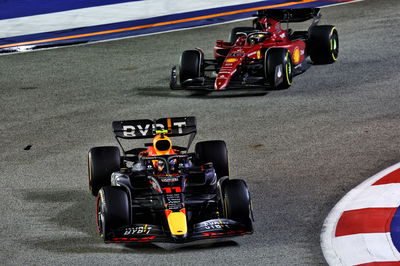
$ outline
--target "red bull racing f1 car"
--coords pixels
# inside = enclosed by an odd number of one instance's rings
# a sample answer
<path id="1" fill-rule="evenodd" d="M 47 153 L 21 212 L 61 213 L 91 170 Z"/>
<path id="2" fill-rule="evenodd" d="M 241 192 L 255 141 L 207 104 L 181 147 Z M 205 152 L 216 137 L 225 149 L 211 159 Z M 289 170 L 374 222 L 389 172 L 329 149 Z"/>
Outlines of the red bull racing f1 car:
<path id="1" fill-rule="evenodd" d="M 113 146 L 93 147 L 88 154 L 89 187 L 96 200 L 96 219 L 98 232 L 106 243 L 145 242 L 188 242 L 193 240 L 236 236 L 253 233 L 251 199 L 246 183 L 242 179 L 229 179 L 228 156 L 225 141 L 204 141 L 196 143 L 194 152 L 187 152 L 196 134 L 196 117 L 176 117 L 148 120 L 116 121 L 112 124 L 116 139 L 120 147 Z M 126 150 L 121 146 L 121 139 L 130 140 L 152 138 L 152 142 L 148 143 L 143 147 Z M 171 138 L 189 135 L 188 145 L 184 147 L 172 145 Z"/>
<path id="2" fill-rule="evenodd" d="M 256 88 L 269 89 L 285 89 L 291 86 L 293 77 L 304 72 L 312 65 L 333 63 L 337 60 L 339 51 L 339 42 L 338 33 L 335 27 L 330 25 L 317 25 L 321 16 L 319 8 L 307 8 L 303 9 L 272 9 L 258 11 L 252 27 L 239 27 L 232 29 L 229 41 L 217 40 L 214 50 L 214 59 L 209 60 L 204 58 L 204 52 L 200 49 L 183 51 L 178 69 L 174 66 L 171 73 L 170 89 L 187 89 L 216 91 L 230 89 Z M 288 27 L 290 22 L 302 22 L 313 19 L 311 25 L 306 31 L 294 31 Z M 285 30 L 281 23 L 288 23 Z"/>

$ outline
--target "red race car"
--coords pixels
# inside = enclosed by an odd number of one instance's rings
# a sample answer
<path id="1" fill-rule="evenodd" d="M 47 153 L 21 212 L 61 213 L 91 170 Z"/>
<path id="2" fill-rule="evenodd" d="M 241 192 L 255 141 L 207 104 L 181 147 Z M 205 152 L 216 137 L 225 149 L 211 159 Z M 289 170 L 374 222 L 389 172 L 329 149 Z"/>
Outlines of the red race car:
<path id="1" fill-rule="evenodd" d="M 244 89 L 248 88 L 267 89 L 286 89 L 291 86 L 293 77 L 306 71 L 311 65 L 326 64 L 334 63 L 338 59 L 339 45 L 338 32 L 334 26 L 328 25 L 317 25 L 321 16 L 319 8 L 306 8 L 302 9 L 281 9 L 259 10 L 253 22 L 253 27 L 239 27 L 232 29 L 229 42 L 217 40 L 214 50 L 214 59 L 210 60 L 204 59 L 204 53 L 200 48 L 184 51 L 181 57 L 179 67 L 172 67 L 170 85 L 171 89 L 186 89 L 216 91 L 230 89 Z M 313 19 L 308 31 L 294 31 L 288 27 L 290 22 L 302 22 Z M 287 23 L 287 28 L 283 29 L 281 23 Z"/>

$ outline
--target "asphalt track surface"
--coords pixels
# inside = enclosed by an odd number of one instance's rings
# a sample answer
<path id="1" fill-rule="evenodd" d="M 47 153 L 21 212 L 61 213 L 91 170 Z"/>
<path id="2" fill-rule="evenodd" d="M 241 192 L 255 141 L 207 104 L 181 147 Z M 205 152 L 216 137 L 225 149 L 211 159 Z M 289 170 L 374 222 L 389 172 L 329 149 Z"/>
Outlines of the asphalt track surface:
<path id="1" fill-rule="evenodd" d="M 400 160 L 399 144 L 400 90 L 399 60 L 400 42 L 400 2 L 396 0 L 372 0 L 324 9 L 322 24 L 336 24 L 340 35 L 340 58 L 336 64 L 314 67 L 294 80 L 294 85 L 287 90 L 269 92 L 265 95 L 233 92 L 203 96 L 181 91 L 173 92 L 168 89 L 169 68 L 177 62 L 182 50 L 203 47 L 210 57 L 214 40 L 226 38 L 231 28 L 237 25 L 249 25 L 249 21 L 102 43 L 43 51 L 0 56 L 1 105 L 0 208 L 1 265 L 108 265 L 112 264 L 153 265 L 314 265 L 325 264 L 319 241 L 321 226 L 329 211 L 346 192 L 367 178 Z M 151 118 L 194 115 L 198 118 L 198 140 L 224 139 L 228 144 L 232 178 L 246 178 L 252 193 L 256 218 L 254 235 L 213 243 L 206 242 L 181 245 L 106 245 L 98 238 L 95 226 L 95 202 L 87 187 L 86 153 L 93 146 L 114 144 L 111 122 L 120 119 Z M 23 150 L 28 145 L 32 145 L 31 150 Z"/>

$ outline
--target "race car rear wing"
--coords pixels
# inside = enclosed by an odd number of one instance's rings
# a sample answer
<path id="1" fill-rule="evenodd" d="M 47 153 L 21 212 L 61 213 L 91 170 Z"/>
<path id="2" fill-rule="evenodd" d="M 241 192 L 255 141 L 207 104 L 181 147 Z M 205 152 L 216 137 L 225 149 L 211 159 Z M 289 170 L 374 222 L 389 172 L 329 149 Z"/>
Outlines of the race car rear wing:
<path id="1" fill-rule="evenodd" d="M 119 138 L 124 139 L 140 139 L 151 138 L 158 134 L 162 133 L 170 137 L 190 135 L 187 145 L 186 150 L 188 151 L 194 139 L 197 132 L 196 123 L 196 118 L 192 116 L 187 117 L 180 117 L 162 118 L 154 120 L 147 119 L 137 120 L 114 121 L 112 125 L 116 140 L 121 148 L 124 156 L 131 151 L 126 151 L 119 140 Z"/>
<path id="2" fill-rule="evenodd" d="M 157 133 L 163 133 L 168 136 L 172 137 L 179 136 L 183 136 L 191 134 L 195 134 L 197 132 L 196 125 L 196 118 L 192 116 L 184 117 L 162 118 L 154 120 L 147 119 L 137 120 L 113 121 L 112 125 L 114 133 L 117 138 L 128 139 L 139 139 L 150 138 L 154 137 Z"/>
<path id="3" fill-rule="evenodd" d="M 278 21 L 283 23 L 296 22 L 302 22 L 313 19 L 314 20 L 313 24 L 318 22 L 321 16 L 320 12 L 320 8 L 299 8 L 295 9 L 269 9 L 259 10 L 255 16 L 259 18 L 265 17 L 274 19 Z"/>

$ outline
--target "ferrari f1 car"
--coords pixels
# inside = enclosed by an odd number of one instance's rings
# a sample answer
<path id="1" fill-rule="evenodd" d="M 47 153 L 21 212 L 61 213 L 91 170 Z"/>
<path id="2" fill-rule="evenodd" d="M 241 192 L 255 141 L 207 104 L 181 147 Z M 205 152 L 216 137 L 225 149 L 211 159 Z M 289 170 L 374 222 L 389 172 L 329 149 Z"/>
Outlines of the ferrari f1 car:
<path id="1" fill-rule="evenodd" d="M 232 29 L 229 41 L 217 40 L 214 49 L 214 59 L 210 60 L 204 59 L 204 52 L 200 49 L 183 51 L 178 69 L 174 67 L 172 68 L 170 84 L 171 89 L 200 89 L 212 91 L 249 88 L 266 89 L 285 89 L 291 86 L 293 77 L 306 71 L 311 65 L 330 64 L 337 60 L 339 51 L 339 44 L 338 33 L 335 27 L 330 25 L 317 25 L 321 16 L 319 8 L 306 8 L 304 9 L 272 9 L 258 11 L 252 27 L 239 27 Z M 289 22 L 302 22 L 313 19 L 308 31 L 294 31 L 289 28 Z M 287 23 L 287 28 L 283 29 L 281 23 Z"/>
<path id="2" fill-rule="evenodd" d="M 154 120 L 115 121 L 112 124 L 116 139 L 121 149 L 115 146 L 93 147 L 88 154 L 89 187 L 96 200 L 97 215 L 96 219 L 98 232 L 106 243 L 143 242 L 188 242 L 193 240 L 237 236 L 253 233 L 251 199 L 246 183 L 242 179 L 229 179 L 228 158 L 227 149 L 224 141 L 218 140 L 197 142 L 194 152 L 187 152 L 196 134 L 196 117 L 177 117 Z M 135 139 L 145 139 L 152 138 L 152 142 L 145 143 L 145 147 L 125 150 L 120 142 Z M 190 136 L 186 147 L 172 145 L 171 138 L 186 135 Z"/>

